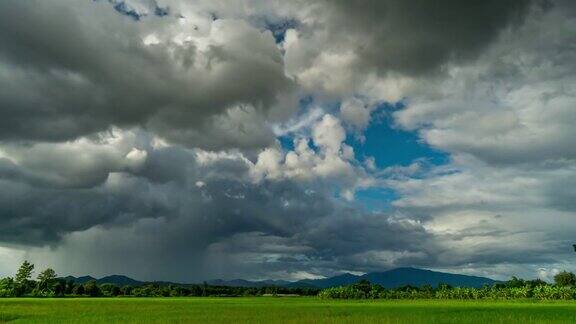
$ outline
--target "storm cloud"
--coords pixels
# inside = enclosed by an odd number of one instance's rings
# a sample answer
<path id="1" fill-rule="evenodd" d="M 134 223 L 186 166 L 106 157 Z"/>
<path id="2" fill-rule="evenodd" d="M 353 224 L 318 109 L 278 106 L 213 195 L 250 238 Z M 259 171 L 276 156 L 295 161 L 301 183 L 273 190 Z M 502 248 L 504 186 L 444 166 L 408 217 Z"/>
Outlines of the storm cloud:
<path id="1" fill-rule="evenodd" d="M 146 127 L 174 142 L 215 148 L 263 146 L 273 142 L 273 135 L 262 121 L 282 100 L 281 95 L 289 96 L 292 83 L 284 74 L 280 53 L 270 32 L 262 32 L 245 22 L 236 20 L 220 20 L 212 22 L 208 16 L 194 21 L 172 17 L 154 17 L 137 23 L 117 13 L 106 2 L 76 1 L 58 1 L 48 3 L 44 1 L 6 1 L 1 4 L 0 49 L 1 88 L 0 103 L 3 115 L 0 126 L 0 137 L 9 140 L 64 141 L 106 130 L 113 126 L 123 127 L 138 126 Z"/>
<path id="2" fill-rule="evenodd" d="M 133 272 L 143 277 L 163 276 L 186 280 L 190 275 L 205 276 L 216 254 L 233 262 L 241 253 L 266 263 L 266 269 L 289 276 L 291 271 L 306 270 L 304 264 L 317 268 L 316 273 L 337 273 L 340 258 L 380 248 L 402 251 L 415 250 L 426 234 L 421 224 L 383 214 L 365 213 L 334 200 L 332 190 L 327 187 L 303 183 L 288 178 L 258 179 L 254 176 L 255 165 L 238 154 L 218 154 L 182 148 L 164 147 L 155 148 L 148 144 L 144 133 L 117 134 L 116 147 L 125 146 L 126 155 L 118 154 L 126 160 L 137 151 L 142 160 L 131 168 L 118 170 L 115 163 L 104 165 L 98 164 L 101 154 L 95 154 L 74 162 L 81 166 L 92 165 L 93 170 L 81 169 L 71 177 L 104 169 L 109 172 L 99 184 L 89 182 L 80 187 L 45 183 L 41 186 L 25 177 L 14 176 L 1 182 L 2 196 L 0 211 L 3 216 L 1 236 L 5 242 L 41 247 L 47 245 L 67 255 L 83 252 L 71 263 L 79 265 L 76 270 L 91 271 L 92 263 L 84 259 L 98 254 L 104 268 Z M 258 263 L 251 266 L 239 264 L 256 275 L 265 276 Z M 147 260 L 146 272 L 130 270 L 138 260 Z M 234 276 L 229 267 L 223 267 L 220 274 L 224 276 Z M 36 174 L 55 174 L 58 170 L 36 170 Z M 41 167 L 49 166 L 51 157 L 45 155 Z M 73 162 L 62 166 L 63 170 L 74 169 Z M 22 174 L 33 172 L 21 170 L 24 166 L 15 168 Z M 197 269 L 192 266 L 201 264 L 200 259 L 207 263 Z M 91 246 L 79 242 L 84 239 L 90 240 Z M 129 144 L 139 145 L 139 149 L 129 148 Z"/>
<path id="3" fill-rule="evenodd" d="M 506 278 L 510 275 L 545 276 L 561 268 L 576 269 L 568 259 L 574 232 L 576 168 L 573 124 L 576 119 L 575 59 L 576 9 L 570 2 L 492 1 L 226 1 L 131 0 L 127 1 L 6 1 L 0 2 L 0 254 L 11 260 L 26 258 L 55 268 L 59 273 L 103 275 L 120 272 L 142 279 L 193 281 L 216 278 L 297 279 L 326 276 L 348 271 L 369 272 L 400 266 L 415 266 Z M 406 163 L 383 163 L 380 155 L 371 156 L 363 145 L 382 136 L 369 128 L 376 124 L 416 136 L 419 143 L 446 156 L 439 164 L 426 155 Z M 387 208 L 371 208 L 361 197 L 367 193 L 386 203 Z"/>
<path id="4" fill-rule="evenodd" d="M 489 45 L 505 27 L 520 23 L 528 8 L 530 1 L 473 1 L 469 2 L 449 1 L 436 2 L 423 0 L 411 1 L 370 1 L 328 1 L 317 10 L 327 12 L 327 27 L 335 41 L 351 42 L 355 47 L 359 65 L 369 70 L 375 68 L 382 73 L 396 72 L 415 75 L 433 72 L 449 61 L 464 61 L 476 58 L 483 48 Z"/>

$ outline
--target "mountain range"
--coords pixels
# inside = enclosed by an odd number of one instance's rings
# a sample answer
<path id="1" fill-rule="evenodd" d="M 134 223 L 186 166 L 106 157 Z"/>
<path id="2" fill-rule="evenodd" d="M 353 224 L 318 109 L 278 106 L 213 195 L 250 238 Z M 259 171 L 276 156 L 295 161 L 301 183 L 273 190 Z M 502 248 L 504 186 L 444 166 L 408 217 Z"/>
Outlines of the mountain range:
<path id="1" fill-rule="evenodd" d="M 407 285 L 416 286 L 429 285 L 436 287 L 440 284 L 448 284 L 452 286 L 469 287 L 480 287 L 486 284 L 489 285 L 499 282 L 490 278 L 458 274 L 447 273 L 415 268 L 406 267 L 380 272 L 374 272 L 361 275 L 356 275 L 348 273 L 332 277 L 320 279 L 306 279 L 294 282 L 281 280 L 271 280 L 253 281 L 241 279 L 229 280 L 225 280 L 219 279 L 207 281 L 210 285 L 243 287 L 258 287 L 275 286 L 297 288 L 325 288 L 352 284 L 364 279 L 369 281 L 375 284 L 379 284 L 386 288 L 394 288 Z M 120 275 L 111 275 L 99 279 L 89 276 L 74 277 L 72 276 L 63 277 L 63 279 L 72 281 L 82 284 L 92 280 L 96 281 L 99 284 L 109 283 L 121 286 L 129 285 L 134 286 L 138 286 L 150 283 L 154 283 L 162 285 L 186 285 L 181 283 L 168 282 L 164 281 L 149 282 L 136 280 L 126 276 Z"/>

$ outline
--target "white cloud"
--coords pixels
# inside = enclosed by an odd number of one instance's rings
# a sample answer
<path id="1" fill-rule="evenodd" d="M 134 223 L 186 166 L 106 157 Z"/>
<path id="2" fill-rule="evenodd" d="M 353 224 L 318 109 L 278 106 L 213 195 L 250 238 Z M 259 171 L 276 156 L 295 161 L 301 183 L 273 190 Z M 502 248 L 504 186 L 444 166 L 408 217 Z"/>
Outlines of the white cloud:
<path id="1" fill-rule="evenodd" d="M 311 126 L 311 138 L 303 137 L 294 138 L 294 150 L 286 152 L 279 148 L 273 147 L 266 149 L 259 154 L 253 170 L 255 179 L 293 179 L 306 182 L 310 185 L 317 181 L 322 186 L 332 186 L 340 191 L 341 196 L 347 200 L 353 200 L 354 192 L 357 187 L 366 187 L 372 185 L 375 180 L 368 173 L 355 159 L 353 148 L 344 143 L 346 136 L 346 132 L 339 119 L 327 113 L 317 122 Z"/>
<path id="2" fill-rule="evenodd" d="M 340 115 L 343 121 L 358 129 L 362 130 L 367 127 L 370 121 L 370 116 L 373 108 L 362 101 L 356 98 L 352 98 L 344 101 L 341 105 L 340 110 Z"/>
<path id="3" fill-rule="evenodd" d="M 146 161 L 147 153 L 144 149 L 138 149 L 138 132 L 133 130 L 123 131 L 125 130 L 116 129 L 109 133 L 103 133 L 97 138 L 83 138 L 73 141 L 58 143 L 37 143 L 25 146 L 7 144 L 1 147 L 7 163 L 0 163 L 0 177 L 23 180 L 31 184 L 39 186 L 53 186 L 66 188 L 83 187 L 92 187 L 104 182 L 110 173 L 117 172 L 134 172 L 141 168 Z"/>

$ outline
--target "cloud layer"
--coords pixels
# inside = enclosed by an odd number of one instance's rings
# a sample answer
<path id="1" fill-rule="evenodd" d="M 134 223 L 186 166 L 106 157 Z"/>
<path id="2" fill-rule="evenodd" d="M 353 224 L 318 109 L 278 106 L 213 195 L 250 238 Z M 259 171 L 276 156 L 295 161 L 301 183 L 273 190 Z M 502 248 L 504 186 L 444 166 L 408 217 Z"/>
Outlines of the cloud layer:
<path id="1" fill-rule="evenodd" d="M 60 273 L 95 274 L 125 273 L 144 279 L 198 280 L 219 277 L 300 279 L 352 271 L 375 271 L 396 266 L 416 266 L 503 277 L 511 275 L 546 276 L 560 268 L 572 269 L 570 246 L 574 229 L 576 172 L 573 125 L 576 120 L 575 58 L 576 7 L 567 1 L 535 3 L 527 1 L 415 1 L 407 3 L 396 1 L 196 1 L 1 1 L 0 5 L 0 245 L 0 254 L 13 259 L 28 257 L 41 264 L 53 264 Z M 449 155 L 447 164 L 433 165 L 418 160 L 409 165 L 389 165 L 379 168 L 376 158 L 357 153 L 371 124 L 388 122 L 398 130 L 417 133 L 421 142 Z M 359 191 L 393 190 L 387 210 L 371 210 L 356 199 Z M 381 111 L 389 106 L 402 107 L 393 111 Z"/>

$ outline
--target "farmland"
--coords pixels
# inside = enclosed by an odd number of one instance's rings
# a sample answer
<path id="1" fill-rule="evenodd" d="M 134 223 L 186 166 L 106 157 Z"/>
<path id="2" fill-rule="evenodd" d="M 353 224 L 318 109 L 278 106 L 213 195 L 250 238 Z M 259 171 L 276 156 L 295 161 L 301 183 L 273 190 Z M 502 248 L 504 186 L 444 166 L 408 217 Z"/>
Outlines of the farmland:
<path id="1" fill-rule="evenodd" d="M 324 300 L 313 297 L 250 297 L 228 298 L 126 298 L 14 298 L 0 299 L 0 322 L 27 323 L 68 323 L 80 321 L 90 323 L 132 322 L 143 323 L 190 322 L 204 323 L 208 322 L 221 323 L 243 322 L 256 323 L 286 322 L 291 323 L 375 323 L 568 323 L 576 321 L 576 301 L 530 301 L 526 300 L 504 301 L 386 300 Z"/>

